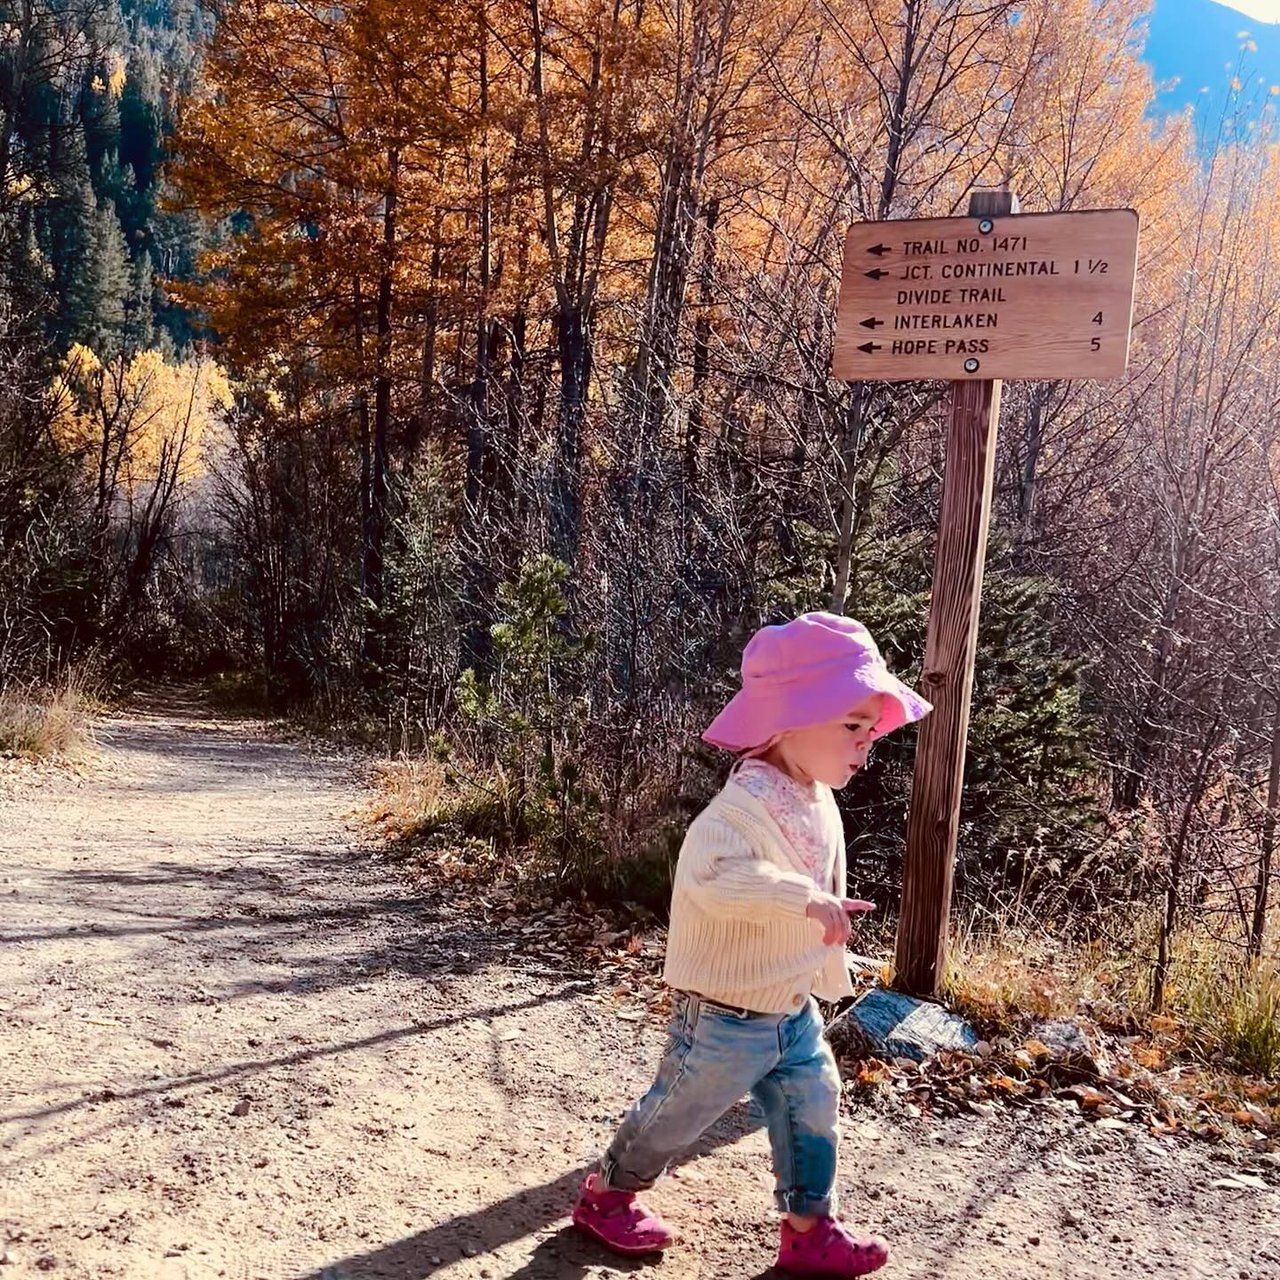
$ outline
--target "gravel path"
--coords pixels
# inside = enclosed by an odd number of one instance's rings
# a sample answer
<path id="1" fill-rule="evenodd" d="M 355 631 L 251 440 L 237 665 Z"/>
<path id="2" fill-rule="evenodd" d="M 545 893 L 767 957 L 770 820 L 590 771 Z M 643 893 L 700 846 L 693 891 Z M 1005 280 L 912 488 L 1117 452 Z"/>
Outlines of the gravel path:
<path id="1" fill-rule="evenodd" d="M 567 1230 L 566 1209 L 584 1166 L 656 1061 L 661 1028 L 622 1020 L 588 985 L 522 956 L 517 938 L 487 935 L 463 914 L 421 896 L 357 838 L 361 785 L 349 761 L 276 738 L 256 722 L 220 719 L 173 693 L 100 725 L 101 760 L 80 774 L 10 768 L 0 776 L 0 1277 L 18 1276 L 205 1280 L 214 1277 L 326 1280 L 511 1277 L 568 1280 L 642 1271 L 677 1280 L 771 1277 L 767 1144 L 744 1110 L 730 1115 L 652 1198 L 682 1232 L 682 1244 L 660 1266 L 615 1263 Z M 905 1122 L 880 1113 L 854 1112 L 846 1121 L 841 1182 L 847 1214 L 890 1235 L 897 1253 L 885 1276 L 959 1280 L 1115 1276 L 1274 1280 L 1280 1269 L 1280 1169 L 1267 1190 L 1213 1188 L 1233 1168 L 1229 1153 L 1071 1123 L 1060 1116 Z"/>

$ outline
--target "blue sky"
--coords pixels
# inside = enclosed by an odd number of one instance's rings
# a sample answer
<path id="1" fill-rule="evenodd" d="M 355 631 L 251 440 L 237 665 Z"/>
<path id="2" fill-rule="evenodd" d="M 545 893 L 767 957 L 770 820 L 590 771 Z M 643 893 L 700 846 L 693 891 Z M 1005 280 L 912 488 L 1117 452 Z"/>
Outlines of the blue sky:
<path id="1" fill-rule="evenodd" d="M 1177 81 L 1162 92 L 1158 104 L 1166 110 L 1176 110 L 1193 103 L 1204 127 L 1215 124 L 1234 75 L 1239 75 L 1242 95 L 1251 106 L 1250 114 L 1256 116 L 1264 102 L 1280 103 L 1280 96 L 1270 96 L 1271 86 L 1280 86 L 1280 0 L 1236 0 L 1230 5 L 1208 0 L 1154 0 L 1146 52 L 1159 81 Z"/>

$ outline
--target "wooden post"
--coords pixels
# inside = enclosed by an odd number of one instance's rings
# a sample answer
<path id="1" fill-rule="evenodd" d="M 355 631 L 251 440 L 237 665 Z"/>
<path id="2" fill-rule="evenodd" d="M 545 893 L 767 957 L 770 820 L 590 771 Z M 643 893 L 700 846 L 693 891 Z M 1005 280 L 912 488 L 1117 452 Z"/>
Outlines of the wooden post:
<path id="1" fill-rule="evenodd" d="M 1001 385 L 1000 381 L 954 381 L 950 387 L 942 500 L 921 692 L 935 708 L 921 726 L 908 819 L 906 858 L 896 952 L 896 987 L 910 995 L 938 998 L 944 977 L 960 805 L 977 636 L 977 626 L 991 508 Z M 1017 198 L 1010 192 L 972 192 L 968 212 L 971 217 L 1004 217 L 1018 212 Z"/>

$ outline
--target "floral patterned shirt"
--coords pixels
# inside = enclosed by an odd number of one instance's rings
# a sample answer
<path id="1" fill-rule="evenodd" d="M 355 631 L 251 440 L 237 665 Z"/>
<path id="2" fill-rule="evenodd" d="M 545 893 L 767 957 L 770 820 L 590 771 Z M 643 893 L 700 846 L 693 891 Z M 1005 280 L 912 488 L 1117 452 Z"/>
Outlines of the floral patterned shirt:
<path id="1" fill-rule="evenodd" d="M 775 766 L 759 758 L 749 758 L 740 762 L 733 773 L 734 781 L 762 803 L 819 887 L 828 890 L 834 869 L 838 835 L 832 830 L 833 807 L 828 804 L 821 783 L 802 784 Z"/>

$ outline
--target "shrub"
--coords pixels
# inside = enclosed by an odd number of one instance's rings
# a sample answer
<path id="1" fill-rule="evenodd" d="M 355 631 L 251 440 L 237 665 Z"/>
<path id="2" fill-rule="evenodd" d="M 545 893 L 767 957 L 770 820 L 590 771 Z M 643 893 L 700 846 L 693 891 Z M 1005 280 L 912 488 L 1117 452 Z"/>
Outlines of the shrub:
<path id="1" fill-rule="evenodd" d="M 1172 1006 L 1183 1016 L 1190 1037 L 1207 1051 L 1220 1053 L 1244 1071 L 1271 1077 L 1280 1076 L 1280 965 L 1273 959 L 1222 964 L 1221 959 L 1201 956 L 1198 961 L 1184 961 L 1175 972 L 1175 981 L 1182 983 L 1174 992 Z"/>
<path id="2" fill-rule="evenodd" d="M 10 686 L 0 691 L 0 754 L 45 758 L 79 759 L 88 755 L 94 746 L 84 691 L 72 678 L 54 688 Z"/>

